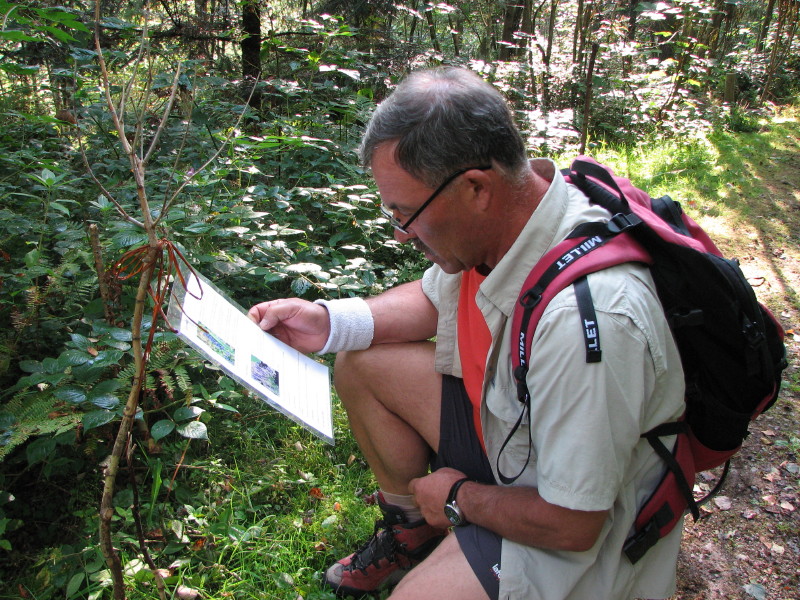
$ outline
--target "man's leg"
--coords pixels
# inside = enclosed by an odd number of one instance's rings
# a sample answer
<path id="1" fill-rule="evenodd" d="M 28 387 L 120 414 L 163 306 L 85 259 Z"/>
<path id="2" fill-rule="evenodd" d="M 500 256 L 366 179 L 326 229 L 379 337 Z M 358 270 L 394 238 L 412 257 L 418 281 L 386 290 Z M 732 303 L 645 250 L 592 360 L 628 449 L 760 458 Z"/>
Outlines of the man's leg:
<path id="1" fill-rule="evenodd" d="M 335 387 L 347 411 L 352 431 L 382 490 L 395 494 L 408 494 L 408 482 L 427 473 L 432 450 L 438 451 L 440 424 L 442 377 L 434 371 L 434 344 L 429 342 L 396 344 L 381 344 L 364 351 L 341 353 L 337 356 L 335 371 Z"/>
<path id="2" fill-rule="evenodd" d="M 358 551 L 332 565 L 326 573 L 326 581 L 338 594 L 360 596 L 395 584 L 436 547 L 446 532 L 432 527 L 422 519 L 408 492 L 408 481 L 427 473 L 432 450 L 438 449 L 441 408 L 442 377 L 434 372 L 434 344 L 426 342 L 378 345 L 364 351 L 341 353 L 337 356 L 335 371 L 335 387 L 348 413 L 352 431 L 379 484 L 377 501 L 383 515 L 376 525 L 375 534 Z"/>
<path id="3" fill-rule="evenodd" d="M 490 599 L 462 551 L 455 535 L 450 533 L 426 560 L 412 570 L 395 588 L 389 600 L 439 600 L 447 598 L 462 600 L 488 600 Z"/>

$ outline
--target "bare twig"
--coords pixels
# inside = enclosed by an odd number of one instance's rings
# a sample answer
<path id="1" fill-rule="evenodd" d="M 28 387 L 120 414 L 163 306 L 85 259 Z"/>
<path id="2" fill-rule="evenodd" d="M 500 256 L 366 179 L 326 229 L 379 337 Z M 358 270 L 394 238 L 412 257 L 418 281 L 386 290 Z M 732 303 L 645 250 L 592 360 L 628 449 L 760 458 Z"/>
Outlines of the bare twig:
<path id="1" fill-rule="evenodd" d="M 181 66 L 179 62 L 172 84 L 168 101 L 157 130 L 151 142 L 147 152 L 143 158 L 143 164 L 148 164 L 151 156 L 158 143 L 160 137 L 168 121 L 176 95 L 179 83 L 179 79 L 181 74 Z"/>
<path id="2" fill-rule="evenodd" d="M 249 106 L 249 101 L 255 91 L 258 81 L 255 81 L 247 101 L 244 106 L 234 126 L 223 143 L 211 157 L 196 170 L 193 174 L 186 178 L 170 197 L 166 197 L 158 216 L 154 222 L 157 225 L 165 215 L 168 209 L 177 198 L 182 191 L 192 180 L 195 176 L 204 170 L 215 161 L 233 137 L 241 122 Z"/>

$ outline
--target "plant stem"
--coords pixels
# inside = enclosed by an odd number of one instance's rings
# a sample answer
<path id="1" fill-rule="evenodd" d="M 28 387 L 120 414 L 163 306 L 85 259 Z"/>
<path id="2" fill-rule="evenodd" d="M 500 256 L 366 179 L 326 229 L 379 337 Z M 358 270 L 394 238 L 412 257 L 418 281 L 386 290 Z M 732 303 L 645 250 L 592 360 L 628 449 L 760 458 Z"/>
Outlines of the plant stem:
<path id="1" fill-rule="evenodd" d="M 135 417 L 144 380 L 146 366 L 142 344 L 142 324 L 148 291 L 160 249 L 157 245 L 152 245 L 144 261 L 137 292 L 132 323 L 132 342 L 136 371 L 120 425 L 112 451 L 106 461 L 104 475 L 104 483 L 100 509 L 100 546 L 112 576 L 114 599 L 125 600 L 125 593 L 121 562 L 112 541 L 111 530 L 111 520 L 114 514 L 113 501 L 116 477 L 119 469 L 120 460 L 129 441 L 130 433 Z"/>

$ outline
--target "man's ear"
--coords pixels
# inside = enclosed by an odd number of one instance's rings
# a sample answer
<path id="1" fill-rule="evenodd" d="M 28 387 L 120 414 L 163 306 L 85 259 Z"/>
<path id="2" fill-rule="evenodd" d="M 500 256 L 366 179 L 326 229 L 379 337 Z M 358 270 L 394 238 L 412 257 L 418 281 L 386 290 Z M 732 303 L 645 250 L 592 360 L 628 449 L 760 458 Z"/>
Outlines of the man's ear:
<path id="1" fill-rule="evenodd" d="M 478 211 L 488 211 L 491 205 L 491 201 L 495 188 L 494 181 L 489 171 L 473 169 L 464 174 L 465 182 L 470 193 L 469 200 L 475 207 Z"/>

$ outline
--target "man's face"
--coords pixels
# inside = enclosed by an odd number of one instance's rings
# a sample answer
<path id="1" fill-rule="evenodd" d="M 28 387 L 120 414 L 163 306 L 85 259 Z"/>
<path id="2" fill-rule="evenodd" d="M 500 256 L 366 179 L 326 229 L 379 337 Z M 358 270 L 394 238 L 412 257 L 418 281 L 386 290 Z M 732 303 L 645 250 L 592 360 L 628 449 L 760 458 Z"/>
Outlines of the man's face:
<path id="1" fill-rule="evenodd" d="M 408 228 L 407 233 L 395 230 L 395 239 L 401 242 L 410 242 L 430 260 L 436 263 L 447 273 L 456 273 L 481 263 L 477 258 L 479 247 L 473 235 L 475 224 L 475 215 L 471 212 L 467 199 L 473 191 L 464 177 L 458 177 L 449 184 L 419 215 Z M 414 177 L 397 164 L 394 158 L 395 143 L 387 143 L 378 147 L 373 155 L 372 172 L 380 191 L 383 203 L 398 221 L 405 223 L 425 202 L 435 190 Z"/>

